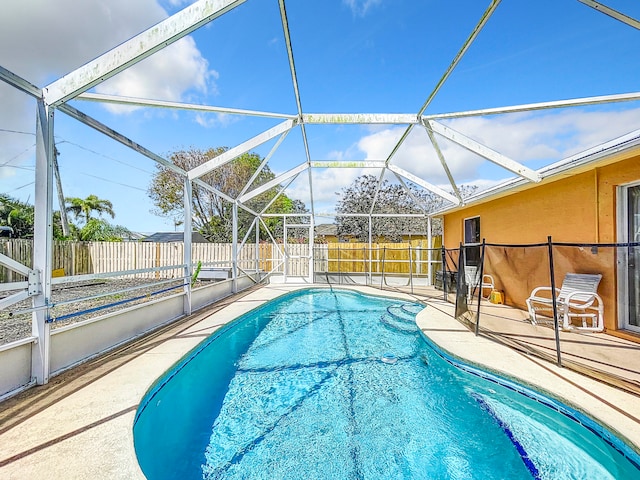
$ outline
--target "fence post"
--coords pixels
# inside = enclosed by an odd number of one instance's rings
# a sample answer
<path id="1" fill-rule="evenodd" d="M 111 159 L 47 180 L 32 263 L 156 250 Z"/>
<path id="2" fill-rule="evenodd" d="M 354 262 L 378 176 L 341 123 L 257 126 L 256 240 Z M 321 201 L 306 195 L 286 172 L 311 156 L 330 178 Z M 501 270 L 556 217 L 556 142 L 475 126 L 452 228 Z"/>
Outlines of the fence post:
<path id="1" fill-rule="evenodd" d="M 555 338 L 557 357 L 557 366 L 562 367 L 561 351 L 560 347 L 559 328 L 557 302 L 555 280 L 553 256 L 553 252 L 552 237 L 548 235 L 549 266 L 550 268 L 550 282 L 551 288 L 554 323 Z"/>
<path id="2" fill-rule="evenodd" d="M 383 255 L 381 269 L 381 281 L 380 286 L 381 290 L 383 288 L 384 276 L 385 268 L 386 250 L 386 246 L 384 246 L 383 249 Z"/>
<path id="3" fill-rule="evenodd" d="M 482 290 L 483 278 L 484 267 L 485 249 L 486 243 L 483 237 L 482 244 L 481 255 L 480 259 L 479 282 L 479 287 L 478 300 L 476 320 L 475 329 L 475 335 L 478 336 L 479 332 L 479 327 L 481 311 Z"/>
<path id="4" fill-rule="evenodd" d="M 368 275 L 367 268 L 366 249 L 367 248 L 363 246 L 363 259 L 362 257 L 363 263 L 363 270 L 365 281 L 365 286 L 367 283 L 367 277 Z"/>
<path id="5" fill-rule="evenodd" d="M 341 267 L 341 261 L 340 263 L 341 257 L 341 253 L 340 244 L 338 243 L 337 261 L 338 279 L 338 284 L 342 284 Z"/>
<path id="6" fill-rule="evenodd" d="M 413 259 L 412 250 L 412 246 L 410 242 L 409 245 L 409 273 L 411 290 L 412 295 L 414 293 L 413 286 L 413 281 L 412 272 L 413 268 L 412 257 Z"/>

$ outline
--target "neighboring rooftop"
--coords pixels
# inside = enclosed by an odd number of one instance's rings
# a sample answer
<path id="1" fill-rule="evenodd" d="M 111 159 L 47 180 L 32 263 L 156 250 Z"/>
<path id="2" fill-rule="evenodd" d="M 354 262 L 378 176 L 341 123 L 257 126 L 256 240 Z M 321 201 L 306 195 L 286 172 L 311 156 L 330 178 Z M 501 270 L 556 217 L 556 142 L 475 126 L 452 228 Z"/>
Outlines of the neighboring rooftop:
<path id="1" fill-rule="evenodd" d="M 183 232 L 157 232 L 143 238 L 142 241 L 145 242 L 156 242 L 160 243 L 177 242 L 184 242 L 184 236 Z M 207 239 L 200 233 L 193 231 L 192 234 L 192 243 L 209 243 Z"/>

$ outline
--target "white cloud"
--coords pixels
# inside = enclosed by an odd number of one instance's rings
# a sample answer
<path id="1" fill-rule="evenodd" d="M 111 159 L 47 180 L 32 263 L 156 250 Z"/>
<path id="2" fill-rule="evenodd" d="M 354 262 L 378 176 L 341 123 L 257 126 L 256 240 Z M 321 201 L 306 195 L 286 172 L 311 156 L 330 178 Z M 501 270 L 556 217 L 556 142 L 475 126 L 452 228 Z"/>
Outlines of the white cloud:
<path id="1" fill-rule="evenodd" d="M 3 14 L 0 18 L 0 56 L 3 66 L 40 86 L 76 68 L 126 40 L 134 35 L 167 17 L 166 13 L 155 0 L 138 0 L 134 2 L 127 0 L 92 1 L 60 0 L 53 2 L 46 0 L 3 0 Z"/>
<path id="2" fill-rule="evenodd" d="M 42 87 L 166 18 L 168 14 L 156 0 L 99 0 L 92 1 L 62 0 L 3 0 L 0 18 L 0 56 L 2 66 L 19 75 L 37 86 Z M 191 91 L 215 93 L 213 81 L 217 78 L 217 73 L 211 70 L 191 38 L 184 39 L 111 79 L 96 90 L 127 96 L 180 100 Z M 29 106 L 27 96 L 0 82 L 0 99 L 3 107 L 0 111 L 0 128 L 11 128 L 17 130 L 32 130 L 34 108 Z M 0 137 L 4 147 L 6 138 Z"/>
<path id="3" fill-rule="evenodd" d="M 371 8 L 376 6 L 382 3 L 382 0 L 343 0 L 343 3 L 350 8 L 354 16 L 358 16 L 362 17 L 366 15 Z"/>
<path id="4" fill-rule="evenodd" d="M 213 88 L 210 93 L 215 93 L 215 85 L 208 80 L 218 78 L 218 72 L 208 69 L 208 62 L 201 55 L 193 39 L 189 37 L 185 37 L 166 48 L 96 87 L 96 92 L 115 95 L 176 101 L 182 100 L 186 92 L 192 89 L 204 93 Z M 127 112 L 136 108 L 108 104 L 107 108 L 114 113 Z"/>
<path id="5" fill-rule="evenodd" d="M 180 7 L 180 6 L 193 3 L 196 0 L 168 0 L 169 5 L 176 7 Z"/>
<path id="6" fill-rule="evenodd" d="M 465 118 L 446 121 L 450 127 L 523 164 L 534 162 L 537 166 L 549 164 L 576 153 L 640 128 L 640 108 L 619 111 L 587 111 L 574 109 L 550 113 L 537 113 L 533 112 L 480 118 Z M 436 185 L 448 185 L 448 180 L 444 170 L 423 128 L 415 127 L 393 157 L 392 163 Z M 482 183 L 483 167 L 487 161 L 448 140 L 435 136 L 456 183 Z M 355 143 L 367 160 L 385 160 L 391 152 L 406 127 L 391 127 L 365 135 Z M 512 176 L 510 172 L 504 170 L 504 178 Z M 486 183 L 494 182 L 494 178 L 486 178 Z"/>

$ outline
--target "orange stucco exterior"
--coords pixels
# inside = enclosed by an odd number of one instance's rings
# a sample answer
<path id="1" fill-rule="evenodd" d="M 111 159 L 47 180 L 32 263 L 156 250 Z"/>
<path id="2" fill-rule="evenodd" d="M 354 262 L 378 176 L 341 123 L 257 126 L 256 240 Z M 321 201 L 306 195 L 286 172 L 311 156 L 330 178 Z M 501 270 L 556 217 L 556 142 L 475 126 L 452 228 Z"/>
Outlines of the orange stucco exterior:
<path id="1" fill-rule="evenodd" d="M 480 216 L 480 235 L 487 243 L 511 245 L 545 243 L 550 235 L 554 243 L 593 243 L 604 244 L 617 242 L 617 187 L 640 181 L 640 150 L 623 155 L 613 156 L 578 171 L 566 173 L 504 196 L 463 207 L 443 216 L 444 240 L 446 248 L 457 248 L 463 240 L 464 219 Z M 533 287 L 549 284 L 548 254 L 544 247 L 528 249 L 506 249 L 492 248 L 487 255 L 489 273 L 498 277 L 498 288 L 504 290 L 507 302 L 524 309 L 524 301 Z M 605 305 L 605 327 L 609 330 L 617 330 L 617 279 L 615 249 L 601 247 L 597 249 L 573 247 L 554 248 L 557 287 L 568 271 L 580 273 L 602 273 L 603 277 L 599 290 Z M 491 267 L 498 270 L 491 273 Z"/>

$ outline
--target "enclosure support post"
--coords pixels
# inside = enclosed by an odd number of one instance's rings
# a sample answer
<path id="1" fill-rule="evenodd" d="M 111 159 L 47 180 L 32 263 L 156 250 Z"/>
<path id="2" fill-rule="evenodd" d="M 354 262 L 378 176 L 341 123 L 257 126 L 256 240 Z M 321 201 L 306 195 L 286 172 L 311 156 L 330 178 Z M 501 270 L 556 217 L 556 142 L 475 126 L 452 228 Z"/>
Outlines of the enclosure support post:
<path id="1" fill-rule="evenodd" d="M 432 253 L 433 242 L 432 231 L 432 219 L 429 215 L 427 218 L 427 238 L 428 242 L 427 249 L 427 285 L 433 285 L 432 278 L 432 262 L 433 258 Z"/>
<path id="2" fill-rule="evenodd" d="M 183 310 L 185 315 L 191 315 L 192 311 L 192 302 L 191 300 L 193 267 L 192 250 L 192 184 L 188 177 L 185 176 L 184 181 L 184 234 L 183 245 L 184 243 L 183 262 L 185 264 L 184 277 L 184 293 Z"/>
<path id="3" fill-rule="evenodd" d="M 284 263 L 283 267 L 284 277 L 284 283 L 287 283 L 289 271 L 288 272 L 289 260 L 289 256 L 287 240 L 287 219 L 286 214 L 283 218 L 283 257 Z"/>
<path id="4" fill-rule="evenodd" d="M 255 258 L 255 262 L 256 278 L 261 281 L 260 269 L 259 264 L 259 247 L 260 239 L 259 232 L 260 226 L 259 219 L 257 216 L 254 220 L 255 229 L 256 229 L 255 236 L 256 234 L 255 241 L 255 253 L 254 251 Z"/>
<path id="5" fill-rule="evenodd" d="M 373 216 L 369 215 L 368 220 L 368 238 L 369 260 L 369 266 L 368 285 L 372 285 L 372 217 Z"/>
<path id="6" fill-rule="evenodd" d="M 52 255 L 53 160 L 54 144 L 54 109 L 45 104 L 43 100 L 38 100 L 36 116 L 36 155 L 34 239 L 33 270 L 40 273 L 40 282 L 37 293 L 33 296 L 32 335 L 38 339 L 32 348 L 32 376 L 39 385 L 48 383 L 50 372 L 50 339 L 49 308 L 51 293 Z"/>
<path id="7" fill-rule="evenodd" d="M 338 269 L 338 276 L 339 284 L 342 284 L 341 263 L 340 265 L 341 255 L 341 250 L 339 242 L 338 244 L 338 253 L 337 257 L 338 263 L 337 261 Z"/>
<path id="8" fill-rule="evenodd" d="M 386 251 L 386 247 L 387 246 L 383 247 L 382 270 L 381 268 L 381 282 L 380 287 L 382 290 L 383 286 L 384 279 L 385 267 Z"/>
<path id="9" fill-rule="evenodd" d="M 367 284 L 367 280 L 369 273 L 367 270 L 368 264 L 367 265 L 366 251 L 366 247 L 363 247 L 363 257 L 362 255 L 363 263 L 363 269 L 365 281 L 365 285 Z"/>
<path id="10" fill-rule="evenodd" d="M 314 218 L 312 215 L 310 219 L 309 234 L 309 272 L 308 283 L 314 283 L 315 277 L 315 271 L 314 266 L 315 268 L 314 255 L 314 245 L 315 241 L 314 234 Z"/>
<path id="11" fill-rule="evenodd" d="M 479 329 L 481 310 L 482 290 L 484 266 L 485 250 L 486 243 L 483 237 L 482 244 L 480 261 L 479 280 L 479 286 L 478 301 L 476 319 L 475 330 L 475 334 L 477 337 L 479 333 Z"/>
<path id="12" fill-rule="evenodd" d="M 232 209 L 233 214 L 232 219 L 232 292 L 237 294 L 238 288 L 237 286 L 238 266 L 237 258 L 238 254 L 238 206 L 237 200 L 233 202 Z"/>
<path id="13" fill-rule="evenodd" d="M 412 295 L 414 293 L 413 284 L 413 252 L 411 243 L 409 243 L 409 271 L 410 281 L 411 291 Z"/>
<path id="14" fill-rule="evenodd" d="M 554 269 L 552 237 L 548 235 L 549 268 L 550 266 L 550 281 L 552 297 L 552 302 L 554 322 L 555 341 L 556 345 L 557 359 L 557 365 L 562 368 L 561 350 L 560 346 L 559 327 L 557 303 L 555 279 Z"/>

